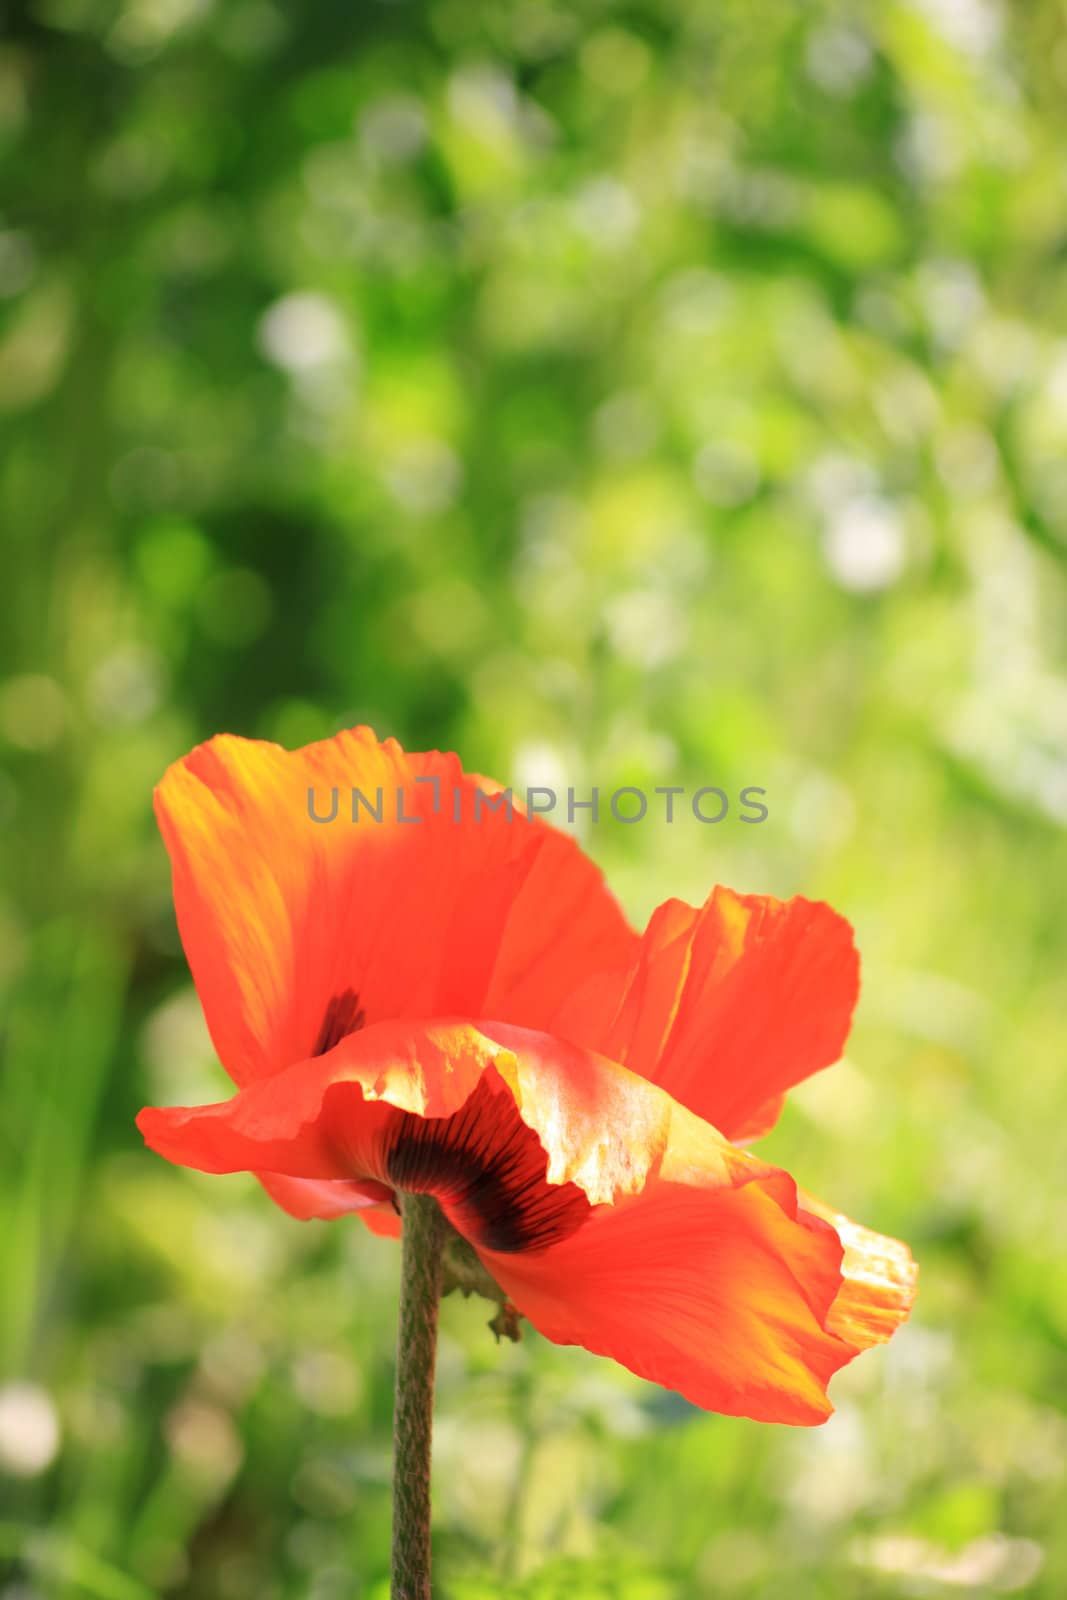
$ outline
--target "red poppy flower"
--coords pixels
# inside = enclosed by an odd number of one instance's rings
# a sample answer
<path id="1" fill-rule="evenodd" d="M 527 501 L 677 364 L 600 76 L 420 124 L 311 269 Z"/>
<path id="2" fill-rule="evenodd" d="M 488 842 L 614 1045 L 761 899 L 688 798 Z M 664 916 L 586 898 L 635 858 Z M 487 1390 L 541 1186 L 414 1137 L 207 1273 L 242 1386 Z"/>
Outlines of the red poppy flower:
<path id="1" fill-rule="evenodd" d="M 889 1336 L 909 1312 L 915 1270 L 906 1246 L 863 1229 L 798 1193 L 793 1179 L 739 1147 L 774 1124 L 786 1089 L 839 1057 L 858 990 L 858 962 L 848 924 L 824 904 L 715 891 L 700 909 L 669 900 L 638 937 L 575 842 L 537 819 L 479 805 L 475 791 L 502 793 L 443 753 L 409 754 L 361 727 L 291 754 L 274 745 L 220 735 L 170 768 L 157 792 L 157 814 L 172 862 L 178 924 L 215 1046 L 239 1091 L 222 1105 L 143 1110 L 138 1123 L 149 1145 L 168 1159 L 208 1172 L 253 1171 L 284 1210 L 301 1219 L 355 1213 L 376 1232 L 398 1234 L 395 1191 L 430 1192 L 515 1307 L 548 1338 L 607 1355 L 708 1409 L 767 1420 L 817 1424 L 830 1414 L 827 1380 L 860 1350 Z M 335 788 L 339 814 L 327 825 L 309 816 L 309 789 L 323 817 Z M 353 788 L 382 813 L 350 821 Z"/>

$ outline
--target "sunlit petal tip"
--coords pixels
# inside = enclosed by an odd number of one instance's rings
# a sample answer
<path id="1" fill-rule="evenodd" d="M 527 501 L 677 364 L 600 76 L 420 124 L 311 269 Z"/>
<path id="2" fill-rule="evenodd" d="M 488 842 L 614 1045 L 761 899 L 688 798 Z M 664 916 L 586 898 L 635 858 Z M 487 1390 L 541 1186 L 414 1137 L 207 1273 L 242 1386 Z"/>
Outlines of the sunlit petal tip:
<path id="1" fill-rule="evenodd" d="M 861 1225 L 809 1195 L 802 1194 L 803 1212 L 832 1227 L 843 1245 L 842 1282 L 826 1323 L 829 1328 L 858 1352 L 889 1340 L 910 1314 L 917 1292 L 919 1268 L 906 1244 Z"/>

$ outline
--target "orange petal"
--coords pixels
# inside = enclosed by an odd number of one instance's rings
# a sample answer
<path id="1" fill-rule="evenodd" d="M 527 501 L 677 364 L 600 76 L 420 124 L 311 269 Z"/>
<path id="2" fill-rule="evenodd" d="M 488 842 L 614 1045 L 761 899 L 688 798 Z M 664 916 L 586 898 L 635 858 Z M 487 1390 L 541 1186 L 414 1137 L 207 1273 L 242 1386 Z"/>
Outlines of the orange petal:
<path id="1" fill-rule="evenodd" d="M 357 728 L 292 753 L 267 743 L 220 735 L 170 767 L 156 793 L 157 814 L 172 863 L 179 928 L 216 1049 L 235 1082 L 245 1083 L 331 1047 L 345 1031 L 390 1017 L 489 1015 L 528 1026 L 543 1026 L 579 975 L 624 961 L 636 942 L 598 872 L 569 838 L 536 819 L 479 804 L 475 791 L 494 792 L 497 786 L 464 774 L 455 755 L 405 754 L 392 739 L 380 744 L 369 729 Z M 353 788 L 383 815 L 378 823 L 361 806 L 358 823 L 351 820 Z M 314 822 L 309 814 L 309 790 L 318 816 L 330 816 L 335 788 L 339 812 L 334 822 Z"/>
<path id="2" fill-rule="evenodd" d="M 809 1195 L 801 1193 L 802 1214 L 811 1214 L 833 1227 L 843 1244 L 842 1283 L 830 1312 L 828 1326 L 857 1351 L 888 1341 L 910 1312 L 917 1290 L 918 1268 L 905 1243 L 866 1228 Z"/>
<path id="3" fill-rule="evenodd" d="M 401 1218 L 393 1207 L 383 1205 L 368 1208 L 358 1213 L 360 1219 L 371 1233 L 382 1237 L 399 1238 L 402 1230 Z"/>
<path id="4" fill-rule="evenodd" d="M 582 1230 L 544 1251 L 510 1257 L 479 1249 L 487 1268 L 519 1310 L 549 1339 L 610 1357 L 642 1377 L 677 1391 L 702 1408 L 761 1420 L 801 1424 L 822 1423 L 833 1411 L 825 1390 L 830 1376 L 857 1353 L 826 1324 L 840 1287 L 841 1244 L 830 1228 L 812 1229 L 798 1216 L 793 1185 L 758 1181 L 734 1188 L 702 1187 L 693 1172 L 690 1182 L 652 1181 L 641 1195 L 596 1210 Z"/>
<path id="5" fill-rule="evenodd" d="M 673 899 L 654 912 L 633 960 L 626 967 L 590 977 L 565 1001 L 551 1023 L 551 1030 L 617 1060 L 666 1088 L 673 1096 L 735 1140 L 752 1139 L 774 1124 L 786 1089 L 838 1059 L 846 1039 L 858 991 L 858 961 L 849 924 L 826 905 L 797 897 L 785 902 L 763 896 L 742 896 L 719 886 L 699 910 Z"/>
<path id="6" fill-rule="evenodd" d="M 424 1118 L 446 1118 L 458 1111 L 478 1086 L 485 1069 L 502 1053 L 500 1048 L 463 1023 L 414 1024 L 387 1021 L 350 1034 L 329 1051 L 252 1082 L 226 1102 L 193 1108 L 144 1108 L 136 1121 L 148 1144 L 167 1159 L 211 1173 L 245 1171 L 328 1184 L 367 1184 L 372 1198 L 381 1200 L 384 1152 L 401 1112 Z M 277 1193 L 296 1196 L 281 1184 Z"/>
<path id="7" fill-rule="evenodd" d="M 281 1208 L 297 1220 L 334 1220 L 344 1215 L 355 1215 L 375 1234 L 396 1238 L 401 1232 L 400 1218 L 390 1199 L 384 1201 L 371 1198 L 378 1187 L 347 1180 L 314 1180 L 289 1177 L 274 1173 L 257 1173 L 257 1177 L 267 1192 Z"/>
<path id="8" fill-rule="evenodd" d="M 393 1204 L 391 1191 L 387 1199 L 373 1198 L 380 1192 L 377 1185 L 348 1180 L 314 1180 L 289 1177 L 274 1173 L 258 1173 L 257 1177 L 266 1191 L 281 1208 L 297 1220 L 334 1220 L 345 1215 L 355 1215 L 372 1233 L 397 1239 L 401 1231 L 400 1217 Z"/>
<path id="9" fill-rule="evenodd" d="M 296 1178 L 276 1173 L 256 1173 L 266 1191 L 279 1207 L 298 1220 L 333 1220 L 344 1215 L 355 1214 L 366 1217 L 366 1213 L 380 1211 L 388 1197 L 377 1184 L 348 1180 L 320 1180 Z M 391 1204 L 386 1207 L 395 1218 Z"/>
<path id="10" fill-rule="evenodd" d="M 525 1249 L 584 1224 L 589 1209 L 639 1192 L 656 1175 L 683 1181 L 695 1171 L 704 1187 L 744 1184 L 759 1179 L 790 1194 L 790 1180 L 738 1149 L 656 1087 L 601 1057 L 531 1030 L 443 1021 L 428 1023 L 380 1023 L 347 1036 L 330 1052 L 249 1084 L 224 1104 L 195 1108 L 146 1108 L 137 1119 L 148 1145 L 172 1161 L 210 1172 L 254 1171 L 282 1206 L 297 1215 L 331 1215 L 384 1202 L 394 1188 L 435 1192 L 455 1226 L 476 1244 L 491 1242 L 494 1248 Z"/>

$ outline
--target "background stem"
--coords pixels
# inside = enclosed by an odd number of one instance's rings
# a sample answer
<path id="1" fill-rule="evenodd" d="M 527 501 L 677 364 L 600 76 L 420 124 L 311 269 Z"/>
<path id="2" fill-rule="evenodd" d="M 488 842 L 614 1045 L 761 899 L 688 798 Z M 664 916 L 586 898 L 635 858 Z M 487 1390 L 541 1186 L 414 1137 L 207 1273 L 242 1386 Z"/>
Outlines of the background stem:
<path id="1" fill-rule="evenodd" d="M 408 1194 L 403 1197 L 402 1267 L 398 1326 L 394 1426 L 392 1600 L 430 1600 L 431 1530 L 430 1481 L 434 1382 L 444 1220 L 436 1201 L 429 1195 Z"/>

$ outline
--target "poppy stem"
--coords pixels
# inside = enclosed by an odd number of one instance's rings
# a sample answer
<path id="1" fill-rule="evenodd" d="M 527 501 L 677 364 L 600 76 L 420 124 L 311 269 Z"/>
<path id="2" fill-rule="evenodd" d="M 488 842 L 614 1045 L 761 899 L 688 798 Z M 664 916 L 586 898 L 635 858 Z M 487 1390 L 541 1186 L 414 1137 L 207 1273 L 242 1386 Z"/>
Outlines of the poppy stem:
<path id="1" fill-rule="evenodd" d="M 392 1600 L 431 1600 L 431 1522 L 430 1477 L 435 1363 L 445 1221 L 433 1196 L 407 1193 L 402 1197 L 402 1255 L 394 1417 L 392 1573 Z"/>

